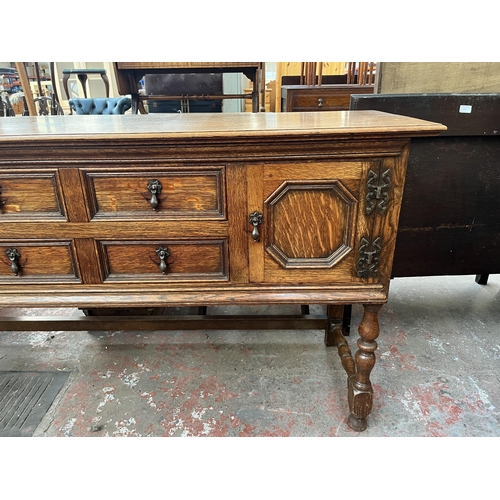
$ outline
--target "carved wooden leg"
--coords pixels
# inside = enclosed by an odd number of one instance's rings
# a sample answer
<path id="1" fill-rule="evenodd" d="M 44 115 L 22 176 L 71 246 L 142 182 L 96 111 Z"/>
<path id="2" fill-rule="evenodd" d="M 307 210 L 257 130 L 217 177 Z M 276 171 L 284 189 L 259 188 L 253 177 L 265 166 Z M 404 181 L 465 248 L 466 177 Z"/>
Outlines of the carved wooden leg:
<path id="1" fill-rule="evenodd" d="M 63 74 L 63 87 L 65 91 L 66 97 L 69 101 L 70 97 L 70 93 L 68 87 L 69 74 L 68 73 L 64 73 L 66 74 Z"/>
<path id="2" fill-rule="evenodd" d="M 372 370 L 375 364 L 375 353 L 377 346 L 375 340 L 379 334 L 378 312 L 382 305 L 364 305 L 364 314 L 358 330 L 360 337 L 357 343 L 359 349 L 355 355 L 356 373 L 349 377 L 349 406 L 350 414 L 348 420 L 348 424 L 353 430 L 362 431 L 366 429 L 367 425 L 366 418 L 372 410 L 373 396 L 372 386 L 369 378 Z"/>
<path id="3" fill-rule="evenodd" d="M 83 89 L 84 97 L 87 98 L 87 82 L 88 78 L 86 74 L 81 73 L 77 75 L 77 77 L 81 83 L 82 89 Z"/>

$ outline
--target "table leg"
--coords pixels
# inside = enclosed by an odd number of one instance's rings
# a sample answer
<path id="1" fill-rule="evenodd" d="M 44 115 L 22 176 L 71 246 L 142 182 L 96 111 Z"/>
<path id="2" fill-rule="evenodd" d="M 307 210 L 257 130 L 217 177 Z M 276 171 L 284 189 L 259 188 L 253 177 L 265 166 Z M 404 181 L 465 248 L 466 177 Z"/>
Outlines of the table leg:
<path id="1" fill-rule="evenodd" d="M 348 390 L 350 414 L 348 420 L 348 424 L 353 430 L 362 431 L 366 429 L 367 425 L 366 418 L 371 413 L 373 401 L 373 391 L 370 379 L 370 374 L 375 364 L 375 353 L 377 346 L 375 340 L 379 334 L 378 312 L 382 305 L 364 305 L 364 314 L 358 330 L 360 337 L 357 342 L 358 350 L 355 355 L 356 373 L 349 377 L 349 388 Z"/>
<path id="2" fill-rule="evenodd" d="M 342 329 L 343 308 L 345 308 L 341 305 L 327 305 L 327 324 L 325 332 L 324 342 L 326 346 L 338 346 L 338 339 L 335 333 L 335 327 L 338 323 Z"/>
<path id="3" fill-rule="evenodd" d="M 131 99 L 132 103 L 131 110 L 131 114 L 138 114 L 139 102 L 139 94 L 137 93 L 131 93 Z"/>
<path id="4" fill-rule="evenodd" d="M 352 305 L 344 305 L 343 310 L 343 333 L 344 335 L 349 336 L 350 332 L 350 328 L 352 311 Z"/>
<path id="5" fill-rule="evenodd" d="M 83 89 L 84 97 L 87 98 L 87 88 L 86 83 L 88 78 L 86 74 L 83 74 L 81 73 L 77 75 L 77 77 L 81 83 Z"/>
<path id="6" fill-rule="evenodd" d="M 254 113 L 258 113 L 260 105 L 259 100 L 259 70 L 255 70 L 253 77 L 252 84 L 252 112 Z"/>
<path id="7" fill-rule="evenodd" d="M 70 97 L 68 86 L 69 74 L 65 73 L 64 75 L 63 73 L 63 87 L 65 91 L 66 97 L 69 101 Z"/>
<path id="8" fill-rule="evenodd" d="M 109 98 L 110 87 L 109 80 L 106 74 L 102 73 L 101 76 L 105 86 L 105 89 L 106 97 Z"/>

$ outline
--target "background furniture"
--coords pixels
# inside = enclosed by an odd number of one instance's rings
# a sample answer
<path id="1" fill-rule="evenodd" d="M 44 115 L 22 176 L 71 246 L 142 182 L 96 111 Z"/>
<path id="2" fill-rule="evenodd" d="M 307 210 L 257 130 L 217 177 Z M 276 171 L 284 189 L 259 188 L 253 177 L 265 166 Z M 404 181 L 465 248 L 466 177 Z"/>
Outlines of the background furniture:
<path id="1" fill-rule="evenodd" d="M 281 111 L 281 89 L 283 85 L 304 85 L 305 62 L 276 62 L 276 80 L 274 84 L 275 89 L 274 96 L 274 109 L 277 113 Z M 347 83 L 345 72 L 345 62 L 321 62 L 322 66 L 321 70 L 322 74 L 321 84 L 342 83 Z M 314 84 L 317 84 L 317 78 Z"/>
<path id="2" fill-rule="evenodd" d="M 238 113 L 206 116 L 191 114 L 137 116 L 27 117 L 22 120 L 0 120 L 0 183 L 2 187 L 0 229 L 0 302 L 3 307 L 48 307 L 111 308 L 246 304 L 327 304 L 327 314 L 319 317 L 181 317 L 143 316 L 139 318 L 90 316 L 0 318 L 0 330 L 219 329 L 225 325 L 231 328 L 324 328 L 326 345 L 337 345 L 349 382 L 349 423 L 354 430 L 363 430 L 372 407 L 372 389 L 369 376 L 374 364 L 379 310 L 387 298 L 410 137 L 437 133 L 444 126 L 410 118 L 375 112 L 337 113 L 279 113 L 274 115 Z M 359 330 L 361 336 L 358 353 L 353 358 L 340 330 L 342 304 L 362 303 L 365 311 Z M 373 189 L 386 174 L 390 170 L 391 190 L 380 189 L 391 199 L 389 204 L 372 196 Z"/>
<path id="3" fill-rule="evenodd" d="M 264 103 L 265 101 L 265 111 L 267 112 L 271 112 L 271 96 L 272 92 L 271 88 L 266 87 L 265 92 Z M 252 101 L 248 99 L 247 98 L 244 102 L 244 112 L 252 112 Z M 251 95 L 253 89 L 249 88 L 244 88 L 243 90 L 245 94 Z"/>
<path id="4" fill-rule="evenodd" d="M 148 99 L 148 113 L 166 113 L 183 112 L 188 113 L 211 112 L 222 112 L 222 100 L 221 96 L 224 94 L 223 83 L 223 76 L 221 73 L 167 74 L 146 74 L 144 78 L 144 91 L 147 96 L 176 96 L 169 100 L 158 100 Z M 194 99 L 189 96 L 201 96 L 202 98 Z M 208 100 L 203 96 L 213 96 Z M 219 96 L 218 100 L 215 96 Z"/>
<path id="5" fill-rule="evenodd" d="M 475 274 L 479 283 L 486 283 L 488 274 L 500 272 L 500 113 L 500 94 L 430 94 L 351 96 L 352 110 L 379 110 L 443 123 L 449 128 L 437 137 L 419 138 L 412 141 L 392 273 L 392 277 Z"/>
<path id="6" fill-rule="evenodd" d="M 25 100 L 28 110 L 30 116 L 36 116 L 37 114 L 36 105 L 35 105 L 33 96 L 26 69 L 24 62 L 16 62 L 15 66 L 18 73 L 21 84 L 25 98 Z"/>
<path id="7" fill-rule="evenodd" d="M 131 108 L 131 99 L 128 97 L 120 97 L 118 98 L 87 98 L 89 99 L 81 98 L 70 99 L 69 102 L 70 108 L 78 115 L 92 115 L 123 114 Z"/>
<path id="8" fill-rule="evenodd" d="M 279 62 L 276 67 L 275 98 L 275 111 L 278 112 L 284 110 L 282 106 L 282 87 L 290 85 L 304 85 L 308 87 L 338 84 L 344 84 L 373 85 L 376 72 L 376 65 L 372 62 Z"/>
<path id="9" fill-rule="evenodd" d="M 304 85 L 288 85 L 282 86 L 281 91 L 282 100 L 281 107 L 281 111 L 285 112 L 306 111 L 333 111 L 348 110 L 350 106 L 350 99 L 352 94 L 369 94 L 373 93 L 373 85 L 341 84 L 329 85 L 312 86 Z"/>
<path id="10" fill-rule="evenodd" d="M 109 81 L 105 69 L 83 69 L 80 68 L 76 69 L 62 69 L 63 79 L 63 87 L 65 91 L 66 97 L 69 101 L 70 97 L 70 93 L 68 87 L 68 81 L 71 75 L 76 75 L 82 86 L 83 93 L 85 98 L 87 98 L 87 85 L 88 75 L 99 75 L 104 83 L 106 97 L 109 97 L 110 90 Z"/>
<path id="11" fill-rule="evenodd" d="M 114 64 L 119 94 L 132 96 L 132 113 L 137 114 L 140 101 L 151 100 L 179 100 L 187 97 L 186 95 L 174 96 L 139 94 L 139 83 L 146 74 L 207 73 L 242 73 L 252 81 L 252 112 L 259 112 L 259 94 L 265 89 L 264 63 L 258 62 L 140 62 L 116 62 Z M 215 99 L 232 99 L 236 98 L 243 99 L 248 98 L 248 94 L 215 95 Z M 201 98 L 210 99 L 214 97 L 210 95 L 200 96 L 193 95 L 188 98 L 193 99 Z M 262 111 L 266 108 L 263 100 Z"/>
<path id="12" fill-rule="evenodd" d="M 356 83 L 360 85 L 370 85 L 374 84 L 376 68 L 375 62 L 348 62 L 346 65 L 347 84 L 352 84 Z"/>

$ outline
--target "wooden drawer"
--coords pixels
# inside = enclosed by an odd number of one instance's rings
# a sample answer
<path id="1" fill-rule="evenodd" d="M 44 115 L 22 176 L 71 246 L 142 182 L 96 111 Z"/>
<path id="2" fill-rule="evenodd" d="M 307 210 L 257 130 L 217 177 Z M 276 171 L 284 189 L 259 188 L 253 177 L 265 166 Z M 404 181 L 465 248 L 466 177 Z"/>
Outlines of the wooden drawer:
<path id="1" fill-rule="evenodd" d="M 52 219 L 65 220 L 66 216 L 59 187 L 57 171 L 47 169 L 42 172 L 38 170 L 6 171 L 0 171 L 0 204 L 1 220 L 18 220 L 22 218 L 28 218 L 32 220 Z"/>
<path id="2" fill-rule="evenodd" d="M 282 111 L 336 111 L 349 110 L 351 94 L 372 94 L 374 89 L 374 85 L 336 84 L 332 85 L 313 86 L 297 85 L 282 86 Z"/>
<path id="3" fill-rule="evenodd" d="M 225 200 L 225 186 L 224 167 L 219 166 L 212 168 L 192 168 L 188 170 L 176 169 L 128 169 L 118 172 L 81 169 L 86 183 L 92 219 L 144 219 L 161 218 L 208 219 L 226 219 Z M 156 196 L 156 206 L 153 200 Z"/>
<path id="4" fill-rule="evenodd" d="M 228 248 L 226 239 L 197 240 L 177 239 L 168 241 L 160 240 L 136 241 L 110 240 L 99 242 L 100 252 L 104 266 L 104 281 L 155 282 L 190 281 L 194 282 L 205 281 L 227 281 L 229 276 L 228 269 Z M 167 254 L 160 255 L 161 249 L 167 250 Z"/>
<path id="5" fill-rule="evenodd" d="M 292 105 L 294 111 L 304 111 L 308 110 L 325 111 L 348 110 L 350 103 L 350 94 L 335 94 L 317 93 L 305 94 L 295 94 Z"/>
<path id="6" fill-rule="evenodd" d="M 49 240 L 0 240 L 0 282 L 31 283 L 55 283 L 80 282 L 74 249 L 72 241 L 68 240 L 53 241 Z"/>

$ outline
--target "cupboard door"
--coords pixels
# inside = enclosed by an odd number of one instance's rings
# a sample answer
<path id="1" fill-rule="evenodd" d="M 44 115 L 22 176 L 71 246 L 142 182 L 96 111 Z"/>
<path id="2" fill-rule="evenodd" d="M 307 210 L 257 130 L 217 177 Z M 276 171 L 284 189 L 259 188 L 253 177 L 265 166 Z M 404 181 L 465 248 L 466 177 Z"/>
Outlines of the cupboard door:
<path id="1" fill-rule="evenodd" d="M 363 281 L 356 271 L 357 248 L 362 237 L 370 237 L 373 228 L 372 219 L 365 214 L 366 181 L 369 169 L 380 171 L 380 161 L 347 161 L 339 160 L 312 163 L 278 164 L 266 164 L 250 166 L 248 181 L 249 188 L 248 209 L 250 214 L 257 212 L 262 218 L 254 225 L 254 231 L 249 239 L 250 281 L 280 284 L 350 283 Z"/>

